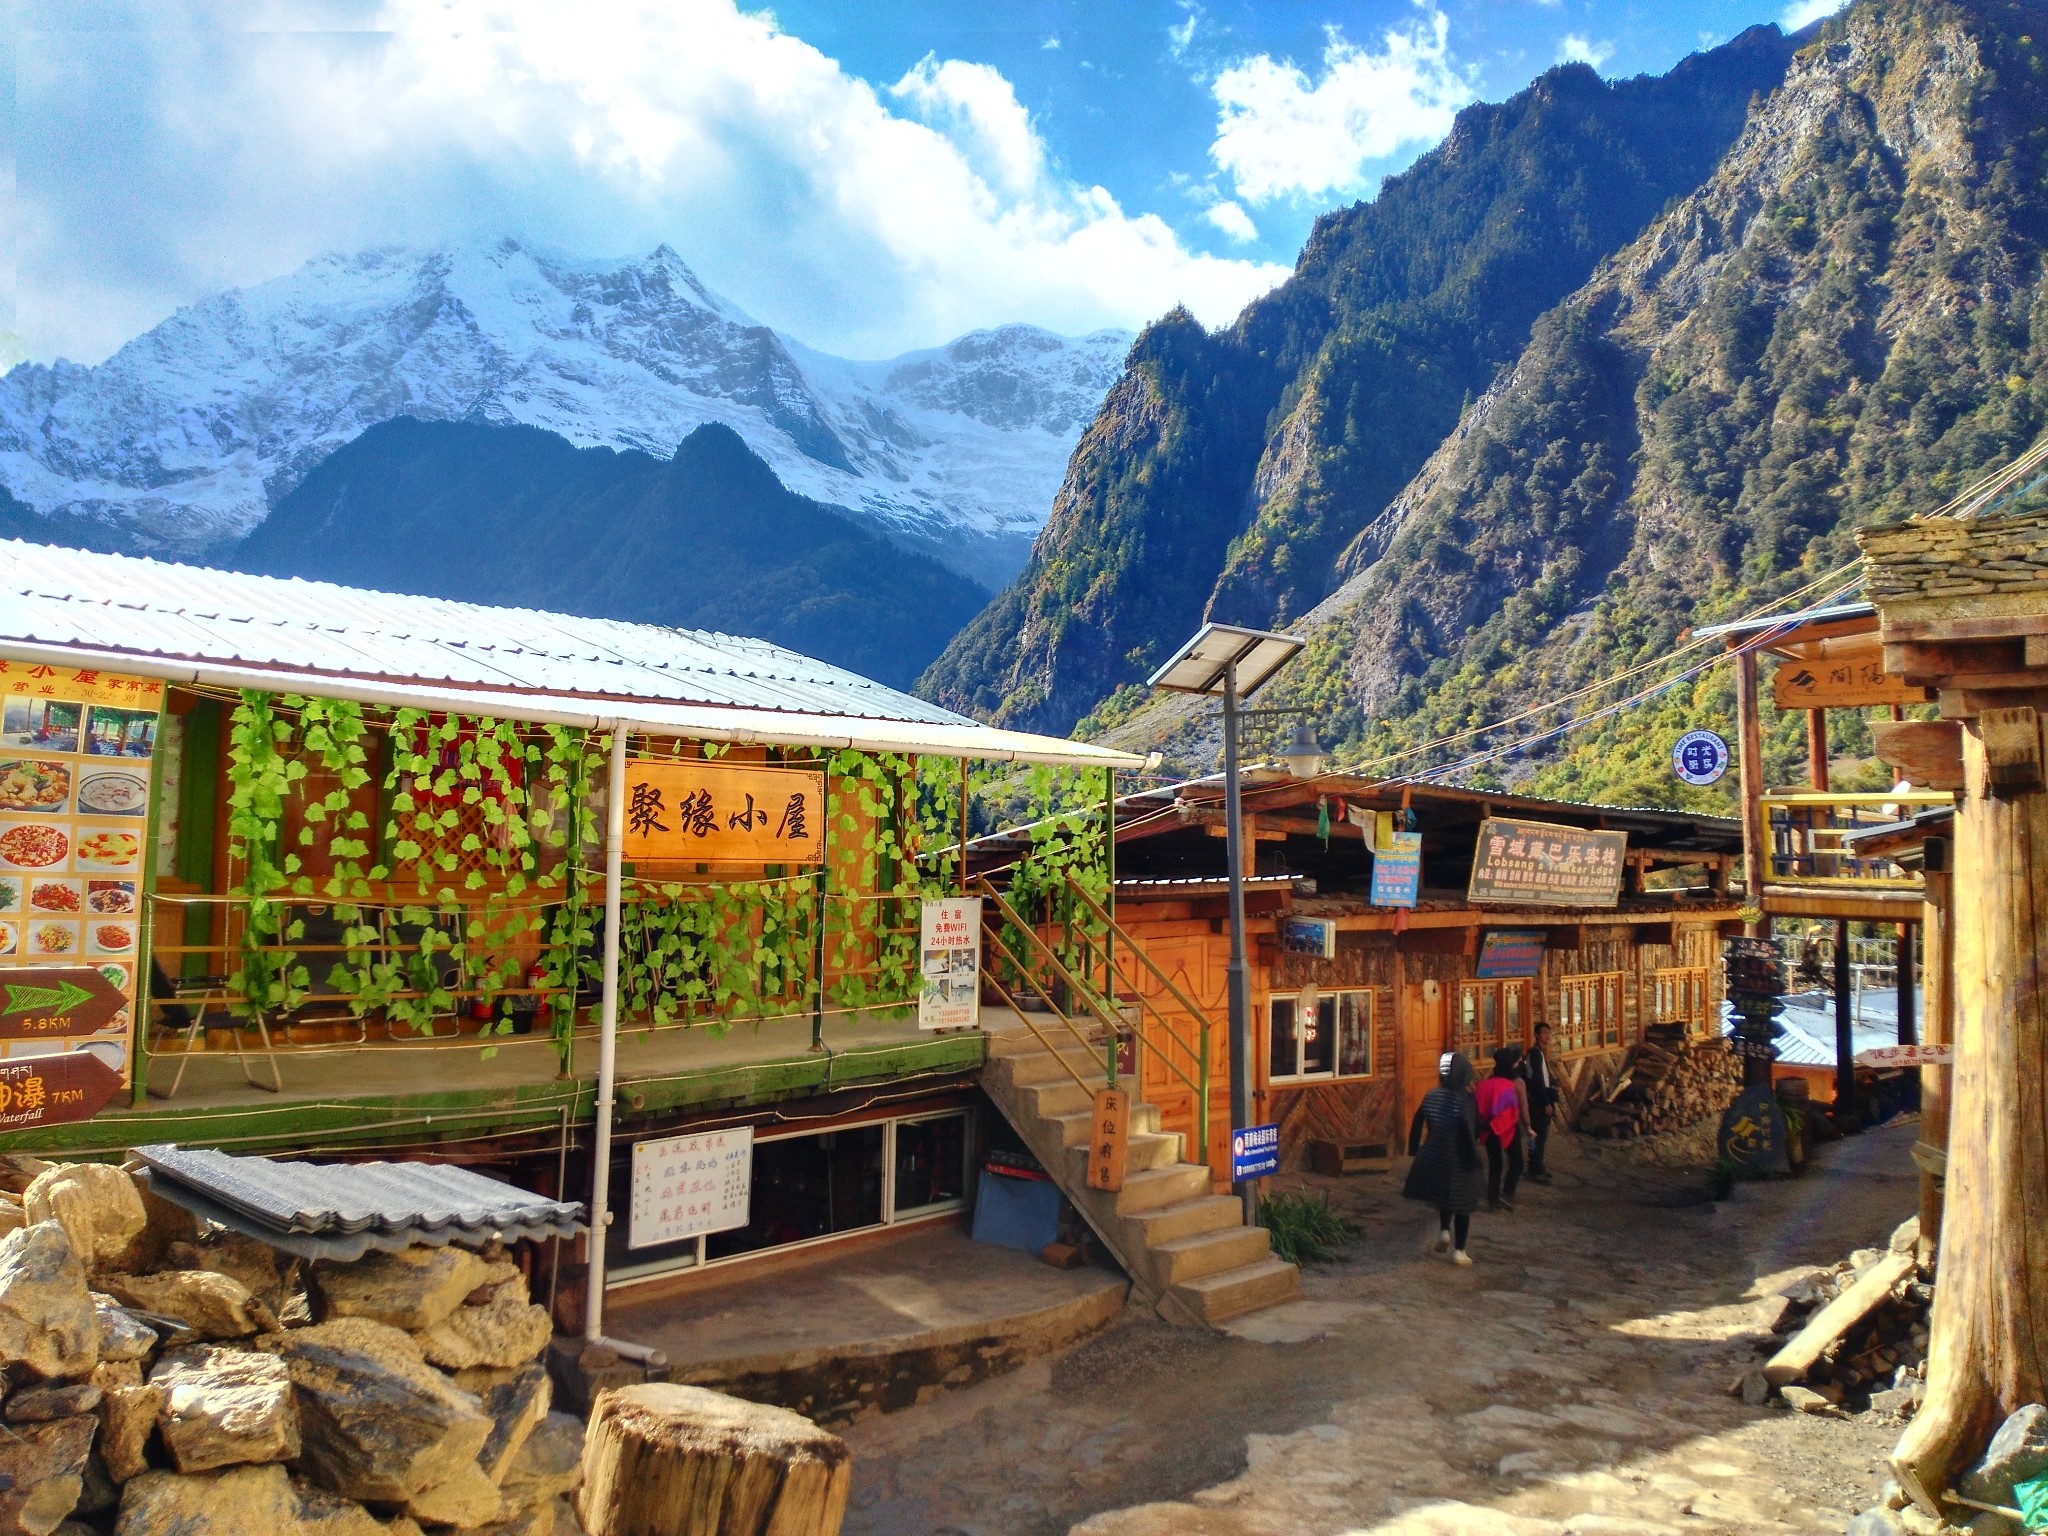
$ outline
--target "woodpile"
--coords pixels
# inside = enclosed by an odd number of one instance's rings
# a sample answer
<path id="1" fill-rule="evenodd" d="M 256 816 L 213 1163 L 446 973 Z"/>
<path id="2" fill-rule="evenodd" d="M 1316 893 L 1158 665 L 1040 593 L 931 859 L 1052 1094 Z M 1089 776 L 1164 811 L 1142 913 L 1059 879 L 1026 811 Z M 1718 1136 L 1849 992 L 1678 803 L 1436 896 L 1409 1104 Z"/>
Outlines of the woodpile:
<path id="1" fill-rule="evenodd" d="M 111 1165 L 49 1165 L 21 1157 L 0 1160 L 0 1533 L 79 1536 L 208 1536 L 418 1536 L 423 1527 L 506 1536 L 566 1536 L 581 1529 L 570 1496 L 581 1482 L 583 1424 L 551 1408 L 550 1376 L 540 1360 L 552 1333 L 545 1309 L 532 1304 L 522 1272 L 499 1247 L 417 1247 L 310 1265 L 254 1239 L 200 1222 Z"/>
<path id="2" fill-rule="evenodd" d="M 1611 1084 L 1595 1090 L 1579 1113 L 1577 1129 L 1604 1139 L 1624 1139 L 1686 1129 L 1706 1118 L 1721 1115 L 1742 1087 L 1742 1064 L 1721 1040 L 1688 1037 L 1681 1025 L 1651 1025 Z"/>

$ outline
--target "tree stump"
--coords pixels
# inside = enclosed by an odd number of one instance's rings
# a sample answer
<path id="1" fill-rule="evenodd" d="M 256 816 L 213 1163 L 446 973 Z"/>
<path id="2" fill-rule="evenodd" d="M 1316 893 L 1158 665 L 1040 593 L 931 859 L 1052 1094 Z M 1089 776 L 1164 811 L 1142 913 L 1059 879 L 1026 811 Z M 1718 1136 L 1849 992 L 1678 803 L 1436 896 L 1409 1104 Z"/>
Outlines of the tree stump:
<path id="1" fill-rule="evenodd" d="M 666 1383 L 648 1383 L 602 1392 L 593 1406 L 585 1441 L 581 1514 L 590 1536 L 835 1536 L 842 1524 L 850 1488 L 851 1454 L 843 1441 L 788 1410 L 748 1402 L 703 1389 Z"/>

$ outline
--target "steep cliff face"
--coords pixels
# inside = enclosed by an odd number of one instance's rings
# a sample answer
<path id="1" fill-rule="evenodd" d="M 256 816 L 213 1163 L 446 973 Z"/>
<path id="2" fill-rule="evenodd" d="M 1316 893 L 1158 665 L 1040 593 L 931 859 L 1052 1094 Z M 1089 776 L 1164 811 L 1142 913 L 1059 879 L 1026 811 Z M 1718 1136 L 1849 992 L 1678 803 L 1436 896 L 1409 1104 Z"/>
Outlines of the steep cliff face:
<path id="1" fill-rule="evenodd" d="M 1346 583 L 1310 615 L 1317 642 L 1292 690 L 1330 711 L 1337 733 L 1365 754 L 1426 740 L 1663 653 L 1686 627 L 1784 592 L 1851 557 L 1850 528 L 1935 507 L 1978 472 L 2032 442 L 2048 416 L 2048 295 L 2041 282 L 2048 171 L 2048 7 L 2000 0 L 1867 0 L 1824 26 L 1703 186 L 1667 211 L 1536 327 L 1520 357 L 1342 562 Z M 1660 716 L 1654 707 L 1589 738 L 1537 750 L 1505 771 L 1566 792 L 1669 796 L 1669 778 L 1632 769 Z"/>
<path id="2" fill-rule="evenodd" d="M 1074 457 L 1025 573 L 955 640 L 920 685 L 934 698 L 1015 724 L 1064 730 L 1112 690 L 1135 681 L 1204 616 L 1263 625 L 1295 620 L 1339 584 L 1346 547 L 1370 548 L 1373 522 L 1529 338 L 1534 320 L 1587 280 L 1599 261 L 1637 236 L 1669 201 L 1698 187 L 1739 132 L 1752 98 L 1780 81 L 1792 46 L 1772 28 L 1759 28 L 1660 77 L 1605 84 L 1583 65 L 1557 68 L 1506 104 L 1468 108 L 1444 144 L 1385 186 L 1376 200 L 1320 219 L 1290 281 L 1213 335 L 1179 311 L 1146 329 Z"/>

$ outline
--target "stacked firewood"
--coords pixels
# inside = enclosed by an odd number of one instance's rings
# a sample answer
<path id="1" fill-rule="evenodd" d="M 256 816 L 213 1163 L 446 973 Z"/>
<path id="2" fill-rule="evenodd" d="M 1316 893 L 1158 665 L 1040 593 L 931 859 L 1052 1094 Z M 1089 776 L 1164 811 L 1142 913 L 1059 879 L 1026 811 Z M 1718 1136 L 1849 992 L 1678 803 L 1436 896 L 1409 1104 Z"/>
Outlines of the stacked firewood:
<path id="1" fill-rule="evenodd" d="M 1580 1114 L 1577 1128 L 1598 1138 L 1623 1139 L 1689 1128 L 1707 1117 L 1720 1115 L 1734 1099 L 1742 1084 L 1742 1065 L 1721 1039 L 1691 1039 L 1681 1025 L 1653 1025 L 1646 1028 L 1642 1042 L 1634 1048 L 1611 1083 L 1596 1084 Z"/>

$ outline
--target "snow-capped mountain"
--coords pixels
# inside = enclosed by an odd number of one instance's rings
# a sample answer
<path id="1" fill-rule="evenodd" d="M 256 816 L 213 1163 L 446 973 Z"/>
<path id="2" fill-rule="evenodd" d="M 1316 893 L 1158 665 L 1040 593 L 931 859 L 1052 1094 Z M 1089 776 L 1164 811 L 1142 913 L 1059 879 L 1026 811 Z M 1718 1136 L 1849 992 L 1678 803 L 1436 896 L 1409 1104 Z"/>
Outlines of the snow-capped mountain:
<path id="1" fill-rule="evenodd" d="M 0 485 L 36 512 L 77 514 L 115 525 L 135 547 L 197 555 L 244 535 L 320 460 L 370 426 L 397 416 L 527 423 L 581 444 L 639 448 L 666 457 L 693 428 L 711 420 L 732 426 L 794 492 L 859 514 L 993 584 L 1013 574 L 1049 509 L 1073 446 L 1118 372 L 1132 337 L 1112 330 L 1070 340 L 1024 324 L 971 333 L 943 347 L 872 363 L 819 354 L 763 325 L 707 288 L 667 246 L 628 263 L 570 259 L 508 238 L 491 243 L 320 257 L 286 276 L 185 308 L 96 366 L 20 364 L 0 379 Z"/>

